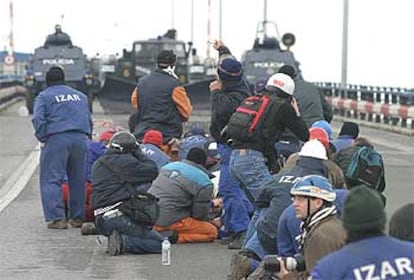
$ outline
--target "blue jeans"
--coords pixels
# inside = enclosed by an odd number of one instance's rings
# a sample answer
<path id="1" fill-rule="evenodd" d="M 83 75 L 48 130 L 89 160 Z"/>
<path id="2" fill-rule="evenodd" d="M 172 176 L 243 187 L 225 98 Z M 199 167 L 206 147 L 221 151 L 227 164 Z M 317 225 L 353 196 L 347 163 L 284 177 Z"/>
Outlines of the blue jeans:
<path id="1" fill-rule="evenodd" d="M 117 230 L 121 234 L 123 242 L 123 250 L 131 253 L 138 254 L 161 253 L 161 244 L 163 240 L 162 236 L 156 231 L 140 225 L 132 221 L 131 219 L 124 215 L 121 216 L 110 218 L 100 216 L 96 218 L 96 226 L 98 233 L 104 235 L 108 237 L 113 230 Z"/>
<path id="2" fill-rule="evenodd" d="M 232 177 L 236 180 L 245 192 L 247 197 L 251 200 L 251 199 L 255 200 L 258 194 L 259 187 L 273 178 L 269 171 L 265 163 L 265 159 L 262 153 L 258 151 L 250 149 L 236 149 L 232 151 L 230 162 L 230 173 Z M 252 203 L 255 201 L 251 201 Z"/>
<path id="3" fill-rule="evenodd" d="M 218 144 L 218 150 L 221 158 L 220 165 L 219 194 L 223 198 L 225 211 L 221 221 L 223 221 L 225 230 L 230 233 L 236 233 L 248 230 L 247 229 L 250 221 L 249 213 L 253 212 L 253 206 L 247 198 L 235 180 L 230 176 L 229 165 L 230 157 L 232 149 L 228 145 Z"/>
<path id="4" fill-rule="evenodd" d="M 266 214 L 267 208 L 257 208 L 254 212 L 254 213 L 248 226 L 248 227 L 245 238 L 242 248 L 245 248 L 246 245 L 252 236 L 256 234 L 257 232 L 257 224 L 264 215 Z"/>
<path id="5" fill-rule="evenodd" d="M 269 255 L 269 252 L 263 248 L 257 236 L 257 232 L 255 232 L 247 242 L 244 248 L 249 249 L 249 250 L 254 252 L 256 255 L 262 259 L 267 255 Z"/>
<path id="6" fill-rule="evenodd" d="M 85 219 L 85 190 L 87 171 L 88 149 L 88 141 L 87 136 L 83 133 L 71 132 L 52 135 L 41 149 L 40 162 L 40 190 L 45 222 L 65 219 L 65 208 L 63 203 L 62 184 L 65 175 L 67 173 L 69 189 L 69 199 L 68 203 L 69 209 L 68 218 L 73 219 Z"/>

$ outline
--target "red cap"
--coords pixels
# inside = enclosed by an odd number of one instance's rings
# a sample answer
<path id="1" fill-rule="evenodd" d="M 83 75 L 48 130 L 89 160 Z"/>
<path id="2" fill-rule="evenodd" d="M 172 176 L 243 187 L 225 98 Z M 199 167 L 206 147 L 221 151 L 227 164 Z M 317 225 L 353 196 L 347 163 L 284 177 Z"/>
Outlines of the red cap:
<path id="1" fill-rule="evenodd" d="M 100 142 L 109 142 L 112 137 L 116 132 L 115 130 L 109 130 L 102 132 L 99 139 Z"/>
<path id="2" fill-rule="evenodd" d="M 163 136 L 161 132 L 157 130 L 148 130 L 144 135 L 143 140 L 143 144 L 149 143 L 157 146 L 161 146 L 163 143 Z"/>
<path id="3" fill-rule="evenodd" d="M 319 140 L 324 146 L 327 150 L 329 147 L 329 137 L 326 131 L 323 129 L 319 127 L 313 127 L 309 128 L 309 133 L 310 135 L 309 140 L 314 139 Z"/>

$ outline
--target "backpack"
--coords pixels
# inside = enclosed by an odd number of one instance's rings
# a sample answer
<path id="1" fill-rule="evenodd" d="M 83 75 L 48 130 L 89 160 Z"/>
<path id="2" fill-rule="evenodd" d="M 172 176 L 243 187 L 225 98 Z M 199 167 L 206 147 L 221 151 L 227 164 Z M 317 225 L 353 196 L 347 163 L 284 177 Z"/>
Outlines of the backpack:
<path id="1" fill-rule="evenodd" d="M 381 155 L 375 150 L 371 148 L 365 146 L 359 148 L 353 155 L 346 171 L 345 176 L 352 184 L 363 184 L 382 193 L 383 189 L 381 181 L 383 180 L 384 174 L 384 168 L 383 159 Z"/>
<path id="2" fill-rule="evenodd" d="M 227 126 L 227 133 L 229 134 L 229 138 L 237 140 L 241 142 L 255 142 L 262 138 L 263 134 L 264 119 L 271 106 L 273 102 L 271 98 L 267 96 L 252 96 L 243 100 L 240 105 L 232 115 Z"/>

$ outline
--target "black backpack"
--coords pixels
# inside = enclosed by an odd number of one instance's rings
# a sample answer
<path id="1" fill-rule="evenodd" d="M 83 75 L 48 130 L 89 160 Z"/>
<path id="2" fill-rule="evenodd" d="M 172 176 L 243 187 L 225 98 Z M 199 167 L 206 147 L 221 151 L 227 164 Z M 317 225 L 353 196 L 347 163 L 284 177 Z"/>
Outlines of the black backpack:
<path id="1" fill-rule="evenodd" d="M 243 100 L 240 105 L 232 115 L 227 126 L 227 131 L 229 138 L 234 139 L 241 142 L 255 142 L 259 140 L 263 137 L 263 133 L 264 121 L 266 116 L 273 104 L 274 100 L 268 96 L 252 96 Z"/>

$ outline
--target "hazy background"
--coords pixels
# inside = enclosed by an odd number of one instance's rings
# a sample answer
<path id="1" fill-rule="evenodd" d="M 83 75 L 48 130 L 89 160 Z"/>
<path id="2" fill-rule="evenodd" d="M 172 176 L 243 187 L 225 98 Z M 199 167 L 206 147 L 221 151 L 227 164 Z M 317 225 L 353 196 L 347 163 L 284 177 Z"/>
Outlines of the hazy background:
<path id="1" fill-rule="evenodd" d="M 191 41 L 191 0 L 152 0 L 148 1 L 136 0 L 82 0 L 14 0 L 14 25 L 15 51 L 26 52 L 33 52 L 34 48 L 43 44 L 47 35 L 54 32 L 54 24 L 61 23 L 64 31 L 70 35 L 74 44 L 82 47 L 89 56 L 99 53 L 122 53 L 122 48 L 130 49 L 133 41 L 151 38 L 164 34 L 167 29 L 173 27 L 178 30 L 178 40 Z M 371 84 L 375 85 L 413 87 L 414 39 L 412 35 L 414 3 L 412 0 L 349 0 L 348 83 Z M 341 74 L 342 28 L 342 14 L 343 0 L 268 0 L 268 20 L 277 22 L 280 33 L 291 32 L 296 35 L 296 43 L 292 49 L 301 66 L 305 78 L 311 81 L 329 81 L 340 82 Z M 239 59 L 243 51 L 252 47 L 258 21 L 263 20 L 263 0 L 222 0 L 222 39 Z M 201 56 L 206 56 L 208 36 L 207 32 L 208 0 L 194 0 L 194 26 L 193 41 Z M 9 19 L 9 0 L 0 0 L 0 47 L 6 46 L 10 28 Z M 211 0 L 211 38 L 219 38 L 219 0 Z"/>

